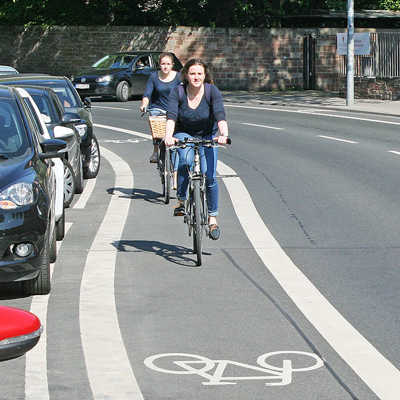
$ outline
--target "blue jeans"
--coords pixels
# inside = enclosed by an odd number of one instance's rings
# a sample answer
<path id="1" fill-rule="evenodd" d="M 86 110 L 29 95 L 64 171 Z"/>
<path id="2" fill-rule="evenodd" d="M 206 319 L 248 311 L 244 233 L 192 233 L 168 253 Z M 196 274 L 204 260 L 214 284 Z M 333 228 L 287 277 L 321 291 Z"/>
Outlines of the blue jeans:
<path id="1" fill-rule="evenodd" d="M 178 169 L 178 152 L 174 149 L 175 150 L 171 150 L 171 157 L 173 169 L 175 171 L 179 170 Z M 166 111 L 156 108 L 155 109 L 149 108 L 148 111 L 150 115 L 151 116 L 155 116 L 166 115 Z M 160 139 L 153 139 L 153 144 L 159 144 Z"/>
<path id="2" fill-rule="evenodd" d="M 216 177 L 216 171 L 218 156 L 218 147 L 200 147 L 200 156 L 201 170 L 206 176 L 206 193 L 208 209 L 209 216 L 218 216 L 218 183 Z M 187 199 L 187 192 L 189 180 L 188 175 L 188 169 L 193 167 L 194 153 L 191 145 L 189 144 L 185 149 L 178 148 L 179 158 L 177 188 L 177 196 L 180 201 L 183 201 Z M 194 138 L 186 133 L 180 132 L 173 135 L 174 137 L 180 140 L 184 140 L 186 138 Z M 203 139 L 211 139 L 211 136 L 207 136 Z"/>

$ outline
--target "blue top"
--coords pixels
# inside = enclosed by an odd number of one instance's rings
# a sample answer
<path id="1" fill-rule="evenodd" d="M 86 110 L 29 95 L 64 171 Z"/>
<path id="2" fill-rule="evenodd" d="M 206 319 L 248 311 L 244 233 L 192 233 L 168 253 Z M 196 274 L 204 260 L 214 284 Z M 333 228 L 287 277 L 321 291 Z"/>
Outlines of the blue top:
<path id="1" fill-rule="evenodd" d="M 172 81 L 168 82 L 164 82 L 159 79 L 158 72 L 156 71 L 149 76 L 143 97 L 147 97 L 150 101 L 149 108 L 160 108 L 167 111 L 168 103 L 168 98 L 170 93 L 173 88 L 180 84 L 180 75 L 178 72 L 175 77 Z"/>
<path id="2" fill-rule="evenodd" d="M 220 92 L 216 86 L 210 84 L 210 105 L 204 92 L 203 96 L 197 108 L 193 109 L 189 107 L 188 100 L 186 94 L 180 100 L 178 87 L 174 88 L 171 92 L 168 105 L 168 118 L 176 121 L 175 132 L 185 132 L 195 137 L 210 136 L 208 135 L 216 136 L 218 129 L 218 122 L 226 119 L 222 96 Z"/>

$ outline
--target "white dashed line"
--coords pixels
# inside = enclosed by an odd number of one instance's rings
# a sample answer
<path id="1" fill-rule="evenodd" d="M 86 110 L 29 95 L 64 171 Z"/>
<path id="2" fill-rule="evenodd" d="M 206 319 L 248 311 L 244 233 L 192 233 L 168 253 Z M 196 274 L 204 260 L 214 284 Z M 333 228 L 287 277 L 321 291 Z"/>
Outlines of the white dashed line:
<path id="1" fill-rule="evenodd" d="M 326 139 L 331 140 L 342 142 L 343 142 L 351 144 L 357 144 L 358 142 L 345 139 L 338 138 L 329 136 L 319 135 L 318 136 L 318 137 Z"/>
<path id="2" fill-rule="evenodd" d="M 256 124 L 250 123 L 241 123 L 242 125 L 246 125 L 251 126 L 264 128 L 268 129 L 277 130 L 283 130 L 283 128 L 269 126 Z"/>
<path id="3" fill-rule="evenodd" d="M 146 134 L 139 132 L 125 129 L 112 126 L 98 124 L 94 124 L 94 126 L 100 128 L 115 131 L 129 134 L 134 135 L 147 139 L 152 139 L 152 137 L 150 134 Z"/>
<path id="4" fill-rule="evenodd" d="M 115 107 L 97 106 L 93 106 L 92 104 L 92 108 L 106 109 L 115 110 L 132 111 L 131 109 L 130 109 Z"/>

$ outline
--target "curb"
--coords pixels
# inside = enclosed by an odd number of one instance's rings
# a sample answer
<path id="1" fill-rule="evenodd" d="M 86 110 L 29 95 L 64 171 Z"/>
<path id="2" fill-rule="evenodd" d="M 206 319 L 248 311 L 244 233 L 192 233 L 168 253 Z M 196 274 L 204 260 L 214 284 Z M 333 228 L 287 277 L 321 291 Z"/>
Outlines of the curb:
<path id="1" fill-rule="evenodd" d="M 367 114 L 383 115 L 391 117 L 400 117 L 400 111 L 399 114 L 394 114 L 380 111 L 366 110 L 359 109 L 354 107 L 345 109 L 346 108 L 340 107 L 330 106 L 314 104 L 294 103 L 288 102 L 269 101 L 257 101 L 257 103 L 252 103 L 245 101 L 230 101 L 227 99 L 223 100 L 228 104 L 238 104 L 252 106 L 276 106 L 283 107 L 287 106 L 291 107 L 314 108 L 322 108 L 327 110 L 358 113 Z"/>

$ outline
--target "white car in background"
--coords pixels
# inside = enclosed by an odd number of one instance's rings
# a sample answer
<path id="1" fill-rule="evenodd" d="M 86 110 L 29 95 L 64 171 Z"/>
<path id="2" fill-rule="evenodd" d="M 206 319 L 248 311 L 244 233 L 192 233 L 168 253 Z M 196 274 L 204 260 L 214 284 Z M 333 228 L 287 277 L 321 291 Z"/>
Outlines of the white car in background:
<path id="1" fill-rule="evenodd" d="M 56 179 L 55 213 L 56 227 L 56 239 L 61 241 L 64 237 L 65 231 L 65 222 L 64 199 L 64 165 L 61 159 L 57 158 L 53 158 L 52 161 Z M 44 140 L 51 139 L 51 137 L 42 118 L 41 114 L 36 104 L 26 90 L 22 88 L 15 88 L 24 100 L 26 105 L 32 112 L 33 120 L 38 124 L 38 129 L 41 133 Z M 57 139 L 63 139 L 61 134 L 60 137 L 56 136 Z"/>

